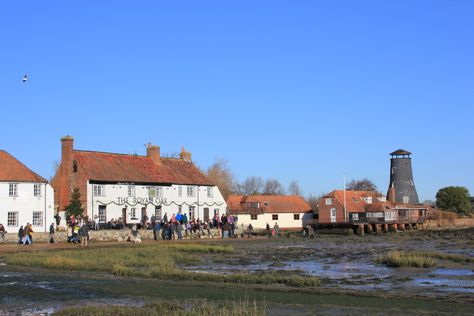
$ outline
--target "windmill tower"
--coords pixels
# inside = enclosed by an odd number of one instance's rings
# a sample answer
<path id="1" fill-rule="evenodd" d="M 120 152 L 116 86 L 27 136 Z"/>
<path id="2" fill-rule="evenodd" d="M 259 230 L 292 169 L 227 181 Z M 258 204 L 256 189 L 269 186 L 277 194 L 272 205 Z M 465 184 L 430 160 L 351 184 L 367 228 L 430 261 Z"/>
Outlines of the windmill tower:
<path id="1" fill-rule="evenodd" d="M 414 184 L 411 161 L 410 157 L 411 153 L 405 150 L 400 149 L 391 153 L 391 161 L 390 182 L 387 194 L 387 198 L 389 201 L 408 204 L 418 204 L 419 201 L 416 189 Z"/>

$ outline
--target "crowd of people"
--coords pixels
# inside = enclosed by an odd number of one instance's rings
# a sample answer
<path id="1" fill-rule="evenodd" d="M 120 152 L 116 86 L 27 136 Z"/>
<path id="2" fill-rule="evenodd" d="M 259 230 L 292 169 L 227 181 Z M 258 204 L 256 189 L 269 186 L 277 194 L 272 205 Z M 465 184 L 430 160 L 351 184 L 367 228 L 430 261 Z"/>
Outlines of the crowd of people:
<path id="1" fill-rule="evenodd" d="M 223 238 L 237 237 L 235 233 L 235 218 L 231 215 L 223 214 L 220 218 L 217 213 L 212 219 L 205 219 L 204 221 L 200 219 L 194 219 L 188 220 L 187 215 L 180 212 L 177 214 L 173 214 L 170 218 L 166 212 L 162 218 L 158 218 L 154 215 L 148 220 L 146 213 L 143 217 L 141 225 L 145 229 L 152 229 L 153 231 L 154 240 L 158 240 L 160 238 L 164 240 L 183 239 L 183 237 L 192 238 L 200 238 L 201 236 L 216 237 L 212 235 L 211 229 L 218 229 L 218 233 Z"/>
<path id="2" fill-rule="evenodd" d="M 180 239 L 187 238 L 198 239 L 204 236 L 210 237 L 233 238 L 237 238 L 236 229 L 237 218 L 230 214 L 214 215 L 213 219 L 194 219 L 188 220 L 187 214 L 180 212 L 173 214 L 169 217 L 167 213 L 161 218 L 154 215 L 149 218 L 145 213 L 140 223 L 133 224 L 131 230 L 131 236 L 127 239 L 131 241 L 140 239 L 139 232 L 140 229 L 146 229 L 153 230 L 153 237 L 155 241 L 159 239 L 166 240 Z M 67 218 L 67 241 L 71 243 L 81 243 L 81 246 L 88 247 L 89 233 L 90 229 L 99 230 L 98 217 L 91 221 L 86 214 L 83 218 L 72 215 Z M 21 226 L 18 232 L 18 243 L 24 245 L 29 245 L 33 243 L 33 229 L 31 224 L 27 223 L 25 226 Z M 278 238 L 280 235 L 280 227 L 276 221 L 272 228 L 267 222 L 265 232 L 268 237 Z M 59 228 L 60 216 L 56 214 L 56 230 L 54 223 L 51 223 L 49 230 L 49 243 L 55 243 L 55 231 Z M 107 226 L 110 229 L 122 229 L 126 226 L 120 218 L 116 220 L 112 219 Z M 254 229 L 251 223 L 246 228 L 246 232 L 242 224 L 242 232 L 240 237 L 244 237 L 246 233 L 248 238 L 254 237 Z M 316 236 L 313 227 L 307 226 L 303 230 L 303 238 L 307 237 L 312 238 Z M 0 223 L 0 241 L 5 240 L 6 231 L 4 226 Z M 217 229 L 217 234 L 210 231 Z"/>

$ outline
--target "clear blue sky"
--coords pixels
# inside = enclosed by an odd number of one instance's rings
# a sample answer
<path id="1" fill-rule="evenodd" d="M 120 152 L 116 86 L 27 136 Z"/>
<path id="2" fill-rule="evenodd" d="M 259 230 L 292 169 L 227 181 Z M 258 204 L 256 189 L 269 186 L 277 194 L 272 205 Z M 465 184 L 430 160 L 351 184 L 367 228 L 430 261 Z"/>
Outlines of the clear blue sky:
<path id="1" fill-rule="evenodd" d="M 52 177 L 54 161 L 60 161 L 60 137 L 69 134 L 74 136 L 77 149 L 143 154 L 148 141 L 160 146 L 163 153 L 176 152 L 185 145 L 199 166 L 206 168 L 218 157 L 226 158 L 239 180 L 253 175 L 278 178 L 285 186 L 293 179 L 297 179 L 305 194 L 317 194 L 342 187 L 344 174 L 348 180 L 368 177 L 385 193 L 389 179 L 389 153 L 399 147 L 412 152 L 415 181 L 420 199 L 433 199 L 438 189 L 448 185 L 465 186 L 474 194 L 474 1 L 399 1 L 116 1 L 24 1 L 0 2 L 0 103 L 2 110 L 0 148 L 5 149 L 46 178 Z M 25 85 L 20 80 L 26 72 L 30 79 Z"/>

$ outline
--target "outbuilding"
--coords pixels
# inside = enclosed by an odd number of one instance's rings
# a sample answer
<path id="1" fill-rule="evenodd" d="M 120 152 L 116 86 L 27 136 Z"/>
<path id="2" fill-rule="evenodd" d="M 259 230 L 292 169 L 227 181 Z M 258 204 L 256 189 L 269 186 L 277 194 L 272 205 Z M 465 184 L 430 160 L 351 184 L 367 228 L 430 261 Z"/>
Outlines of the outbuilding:
<path id="1" fill-rule="evenodd" d="M 265 229 L 267 224 L 272 228 L 276 223 L 283 230 L 300 230 L 305 226 L 307 221 L 313 218 L 313 213 L 311 207 L 302 197 L 294 195 L 293 196 L 281 195 L 253 195 L 245 196 L 239 195 L 230 196 L 227 200 L 228 213 L 237 217 L 237 225 L 241 228 L 246 229 L 250 223 L 254 229 Z"/>

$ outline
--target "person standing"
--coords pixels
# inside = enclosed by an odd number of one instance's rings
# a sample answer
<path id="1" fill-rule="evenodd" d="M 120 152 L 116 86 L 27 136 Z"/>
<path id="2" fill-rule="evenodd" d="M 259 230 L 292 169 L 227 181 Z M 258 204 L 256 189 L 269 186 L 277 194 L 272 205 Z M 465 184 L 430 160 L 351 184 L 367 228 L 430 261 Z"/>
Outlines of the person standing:
<path id="1" fill-rule="evenodd" d="M 181 240 L 182 238 L 182 230 L 183 228 L 181 223 L 179 221 L 177 224 L 177 231 L 178 239 Z"/>
<path id="2" fill-rule="evenodd" d="M 250 223 L 247 228 L 248 232 L 248 238 L 252 238 L 253 231 L 253 227 L 251 223 Z"/>
<path id="3" fill-rule="evenodd" d="M 272 235 L 270 230 L 270 226 L 267 222 L 266 227 L 267 236 L 270 238 Z"/>
<path id="4" fill-rule="evenodd" d="M 157 238 L 157 233 L 158 235 L 161 228 L 161 225 L 159 221 L 157 221 L 154 226 L 153 229 L 153 233 L 154 239 L 156 242 Z"/>
<path id="5" fill-rule="evenodd" d="M 29 245 L 31 243 L 29 230 L 30 228 L 29 223 L 27 223 L 23 231 L 23 236 L 22 241 L 23 239 L 23 245 Z"/>
<path id="6" fill-rule="evenodd" d="M 49 228 L 49 243 L 54 243 L 54 235 L 55 231 L 54 227 L 54 223 L 51 223 L 50 227 Z"/>
<path id="7" fill-rule="evenodd" d="M 83 224 L 80 229 L 81 242 L 81 246 L 84 247 L 88 247 L 89 231 L 89 227 L 87 223 L 83 223 Z"/>
<path id="8" fill-rule="evenodd" d="M 22 244 L 23 243 L 24 231 L 23 225 L 21 225 L 18 232 L 18 244 Z"/>
<path id="9" fill-rule="evenodd" d="M 96 213 L 94 216 L 94 230 L 99 230 L 99 217 Z"/>
<path id="10" fill-rule="evenodd" d="M 280 229 L 276 221 L 274 227 L 274 232 L 275 238 L 278 238 Z"/>
<path id="11" fill-rule="evenodd" d="M 0 223 L 0 242 L 3 242 L 5 240 L 5 236 L 6 232 L 5 227 L 4 228 L 3 224 Z"/>

